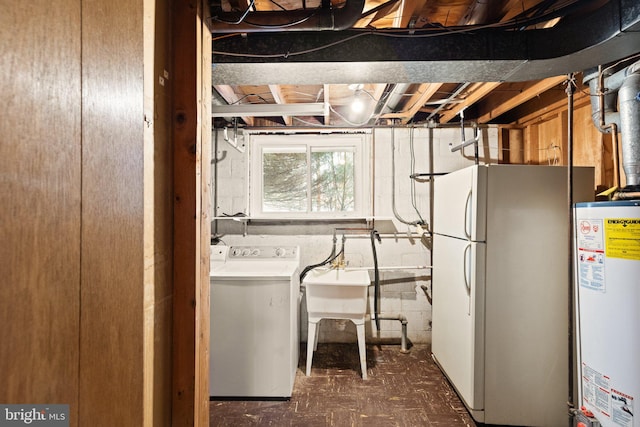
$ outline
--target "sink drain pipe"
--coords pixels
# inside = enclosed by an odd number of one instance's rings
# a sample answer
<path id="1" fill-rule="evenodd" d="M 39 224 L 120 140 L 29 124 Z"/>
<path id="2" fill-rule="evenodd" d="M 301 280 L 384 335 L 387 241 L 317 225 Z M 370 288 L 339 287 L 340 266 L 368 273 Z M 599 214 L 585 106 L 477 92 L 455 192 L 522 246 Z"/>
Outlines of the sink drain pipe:
<path id="1" fill-rule="evenodd" d="M 410 352 L 408 348 L 407 329 L 408 322 L 407 318 L 403 314 L 391 315 L 381 313 L 375 315 L 375 320 L 378 325 L 379 320 L 396 320 L 401 322 L 401 346 L 400 353 L 406 354 Z"/>
<path id="2" fill-rule="evenodd" d="M 381 242 L 381 238 L 377 230 L 373 229 L 370 233 L 370 237 L 374 264 L 374 319 L 378 333 L 380 332 L 380 320 L 396 320 L 401 322 L 402 331 L 401 332 L 401 353 L 409 353 L 407 342 L 407 326 L 408 322 L 406 317 L 402 314 L 390 315 L 379 313 L 380 284 L 379 275 L 379 270 L 375 242 L 376 238 L 380 244 Z"/>

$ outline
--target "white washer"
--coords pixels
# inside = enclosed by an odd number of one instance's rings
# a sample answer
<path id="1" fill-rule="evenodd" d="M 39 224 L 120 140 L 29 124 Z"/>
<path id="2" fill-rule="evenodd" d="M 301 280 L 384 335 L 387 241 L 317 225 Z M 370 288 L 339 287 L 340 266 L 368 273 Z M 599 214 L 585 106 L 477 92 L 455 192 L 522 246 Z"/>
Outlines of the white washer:
<path id="1" fill-rule="evenodd" d="M 283 399 L 290 398 L 298 364 L 299 350 L 299 310 L 300 304 L 299 259 L 299 248 L 295 246 L 234 246 L 228 247 L 212 246 L 211 270 L 210 385 L 210 395 L 214 398 L 250 398 Z"/>

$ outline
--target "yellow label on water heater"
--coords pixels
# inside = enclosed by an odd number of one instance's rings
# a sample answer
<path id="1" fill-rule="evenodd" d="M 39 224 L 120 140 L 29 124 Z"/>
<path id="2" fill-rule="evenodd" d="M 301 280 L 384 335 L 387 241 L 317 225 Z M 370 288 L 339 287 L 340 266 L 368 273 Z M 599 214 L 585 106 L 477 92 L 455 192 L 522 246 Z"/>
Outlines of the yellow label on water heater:
<path id="1" fill-rule="evenodd" d="M 640 218 L 605 218 L 605 242 L 606 256 L 612 258 L 617 258 L 633 260 L 640 260 Z"/>

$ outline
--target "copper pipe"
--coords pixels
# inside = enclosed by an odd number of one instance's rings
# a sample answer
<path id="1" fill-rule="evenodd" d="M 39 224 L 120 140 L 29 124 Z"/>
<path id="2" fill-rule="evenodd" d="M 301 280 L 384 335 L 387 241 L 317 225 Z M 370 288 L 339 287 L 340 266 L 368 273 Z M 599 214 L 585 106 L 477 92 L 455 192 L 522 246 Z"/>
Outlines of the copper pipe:
<path id="1" fill-rule="evenodd" d="M 607 127 L 611 128 L 612 141 L 613 157 L 613 164 L 614 172 L 613 180 L 614 178 L 613 184 L 615 188 L 620 188 L 620 178 L 619 155 L 619 150 L 618 137 L 617 126 L 614 122 Z"/>

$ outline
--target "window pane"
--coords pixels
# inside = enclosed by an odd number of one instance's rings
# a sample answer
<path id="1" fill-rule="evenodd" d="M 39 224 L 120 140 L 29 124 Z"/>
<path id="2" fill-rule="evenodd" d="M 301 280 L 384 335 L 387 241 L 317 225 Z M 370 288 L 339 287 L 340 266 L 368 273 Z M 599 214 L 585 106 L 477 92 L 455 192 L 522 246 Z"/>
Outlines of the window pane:
<path id="1" fill-rule="evenodd" d="M 326 151 L 311 151 L 311 174 L 312 178 L 311 199 L 311 212 L 343 212 L 354 211 L 355 207 L 354 174 L 354 151 Z"/>
<path id="2" fill-rule="evenodd" d="M 263 195 L 262 208 L 263 212 L 307 212 L 307 170 L 306 153 L 296 152 L 292 153 L 280 152 L 263 152 Z"/>

